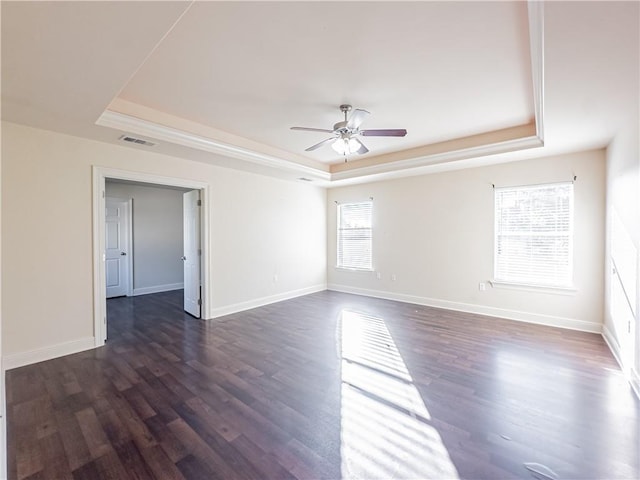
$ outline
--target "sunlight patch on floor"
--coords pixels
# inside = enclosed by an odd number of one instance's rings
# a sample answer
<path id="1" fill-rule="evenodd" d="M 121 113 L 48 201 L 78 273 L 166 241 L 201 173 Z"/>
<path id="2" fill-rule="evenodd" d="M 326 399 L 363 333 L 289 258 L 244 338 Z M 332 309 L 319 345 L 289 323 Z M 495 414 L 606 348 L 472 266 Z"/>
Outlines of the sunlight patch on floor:
<path id="1" fill-rule="evenodd" d="M 413 381 L 405 363 L 383 319 L 350 311 L 343 310 L 341 314 L 339 334 L 342 367 L 341 406 L 341 464 L 342 479 L 398 479 L 435 478 L 458 479 L 458 473 L 438 432 L 429 422 L 431 417 Z"/>

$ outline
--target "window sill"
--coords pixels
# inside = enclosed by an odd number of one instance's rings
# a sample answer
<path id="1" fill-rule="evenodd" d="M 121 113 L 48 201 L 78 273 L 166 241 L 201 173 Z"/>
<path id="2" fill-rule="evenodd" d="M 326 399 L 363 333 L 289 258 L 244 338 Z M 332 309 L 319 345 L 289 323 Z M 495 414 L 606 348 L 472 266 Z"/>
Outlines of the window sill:
<path id="1" fill-rule="evenodd" d="M 574 295 L 577 293 L 577 289 L 573 286 L 569 287 L 560 287 L 544 286 L 520 283 L 509 282 L 494 280 L 490 280 L 489 282 L 493 288 L 505 289 L 543 293 L 548 293 L 560 295 Z"/>
<path id="2" fill-rule="evenodd" d="M 335 266 L 334 268 L 337 270 L 352 272 L 356 272 L 371 273 L 375 271 L 374 269 L 370 269 L 352 268 L 347 267 Z"/>

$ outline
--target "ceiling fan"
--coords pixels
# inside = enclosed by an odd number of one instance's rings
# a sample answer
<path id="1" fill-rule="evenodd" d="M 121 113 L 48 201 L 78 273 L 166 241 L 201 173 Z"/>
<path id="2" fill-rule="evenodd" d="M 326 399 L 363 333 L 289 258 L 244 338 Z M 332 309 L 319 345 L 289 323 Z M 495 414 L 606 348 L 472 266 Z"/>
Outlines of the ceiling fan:
<path id="1" fill-rule="evenodd" d="M 317 128 L 301 127 L 291 127 L 292 130 L 297 130 L 317 132 L 331 133 L 333 136 L 309 147 L 304 151 L 313 151 L 327 144 L 331 143 L 332 148 L 338 153 L 345 156 L 345 161 L 348 154 L 364 154 L 368 152 L 368 148 L 364 145 L 358 137 L 363 136 L 381 136 L 404 137 L 407 133 L 406 129 L 369 129 L 361 130 L 360 126 L 370 112 L 362 109 L 355 109 L 348 119 L 348 114 L 352 109 L 352 105 L 344 104 L 339 107 L 344 114 L 344 120 L 337 123 L 333 126 L 333 130 Z"/>

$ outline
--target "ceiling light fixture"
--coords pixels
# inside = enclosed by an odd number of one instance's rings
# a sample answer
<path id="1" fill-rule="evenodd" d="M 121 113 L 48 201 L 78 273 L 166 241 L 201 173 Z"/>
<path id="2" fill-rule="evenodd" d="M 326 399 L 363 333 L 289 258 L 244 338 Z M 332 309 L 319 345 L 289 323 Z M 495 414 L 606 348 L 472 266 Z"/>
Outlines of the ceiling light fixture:
<path id="1" fill-rule="evenodd" d="M 346 136 L 342 136 L 332 143 L 332 147 L 338 154 L 343 155 L 348 155 L 356 153 L 361 147 L 361 143 L 354 138 Z"/>

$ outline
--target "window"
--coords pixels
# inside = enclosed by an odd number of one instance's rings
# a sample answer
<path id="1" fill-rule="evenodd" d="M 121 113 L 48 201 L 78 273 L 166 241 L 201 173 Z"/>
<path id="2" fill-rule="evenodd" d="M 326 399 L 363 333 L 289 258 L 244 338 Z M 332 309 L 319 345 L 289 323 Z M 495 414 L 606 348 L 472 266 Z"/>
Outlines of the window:
<path id="1" fill-rule="evenodd" d="M 495 188 L 495 245 L 494 270 L 495 280 L 500 282 L 551 287 L 571 287 L 572 281 L 573 183 L 560 183 L 542 185 L 502 188 Z"/>
<path id="2" fill-rule="evenodd" d="M 338 204 L 337 249 L 337 266 L 341 268 L 368 270 L 372 270 L 372 201 L 364 201 L 366 202 Z"/>

